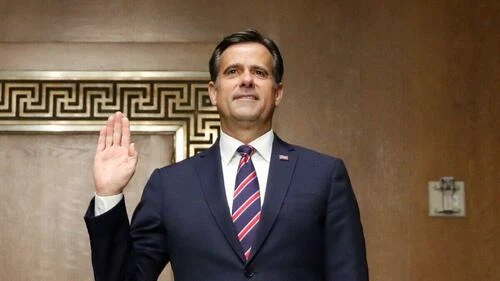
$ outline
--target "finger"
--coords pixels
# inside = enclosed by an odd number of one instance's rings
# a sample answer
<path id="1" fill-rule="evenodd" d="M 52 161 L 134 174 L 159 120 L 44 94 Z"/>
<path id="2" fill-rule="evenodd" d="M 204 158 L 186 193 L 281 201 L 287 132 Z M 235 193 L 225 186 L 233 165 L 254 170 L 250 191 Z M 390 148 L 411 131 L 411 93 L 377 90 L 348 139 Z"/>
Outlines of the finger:
<path id="1" fill-rule="evenodd" d="M 122 120 L 123 116 L 121 112 L 118 112 L 116 113 L 115 114 L 114 130 L 113 135 L 113 145 L 117 145 L 117 146 L 121 145 L 122 129 Z"/>
<path id="2" fill-rule="evenodd" d="M 113 143 L 113 135 L 114 127 L 115 117 L 116 116 L 112 115 L 107 119 L 106 130 L 105 147 L 110 147 Z"/>
<path id="3" fill-rule="evenodd" d="M 129 147 L 131 137 L 130 126 L 130 122 L 127 117 L 124 117 L 122 121 L 122 128 L 121 126 L 122 132 L 122 137 L 121 142 L 122 146 L 127 147 Z"/>
<path id="4" fill-rule="evenodd" d="M 100 129 L 98 142 L 97 147 L 97 152 L 103 151 L 106 145 L 106 127 L 104 127 Z"/>
<path id="5" fill-rule="evenodd" d="M 138 154 L 136 149 L 135 147 L 135 143 L 131 143 L 129 146 L 129 156 L 132 157 L 136 158 Z"/>

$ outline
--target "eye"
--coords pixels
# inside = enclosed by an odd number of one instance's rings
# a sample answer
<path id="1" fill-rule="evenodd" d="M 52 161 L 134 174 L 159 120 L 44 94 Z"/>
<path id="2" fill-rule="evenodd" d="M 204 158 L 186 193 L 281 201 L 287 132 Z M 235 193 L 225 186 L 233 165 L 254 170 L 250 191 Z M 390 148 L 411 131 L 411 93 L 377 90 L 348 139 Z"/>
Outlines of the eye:
<path id="1" fill-rule="evenodd" d="M 267 71 L 260 69 L 256 69 L 254 72 L 257 76 L 262 78 L 266 78 L 268 75 Z"/>
<path id="2" fill-rule="evenodd" d="M 235 67 L 231 67 L 229 68 L 225 71 L 225 75 L 231 76 L 236 74 L 238 73 L 238 69 Z"/>

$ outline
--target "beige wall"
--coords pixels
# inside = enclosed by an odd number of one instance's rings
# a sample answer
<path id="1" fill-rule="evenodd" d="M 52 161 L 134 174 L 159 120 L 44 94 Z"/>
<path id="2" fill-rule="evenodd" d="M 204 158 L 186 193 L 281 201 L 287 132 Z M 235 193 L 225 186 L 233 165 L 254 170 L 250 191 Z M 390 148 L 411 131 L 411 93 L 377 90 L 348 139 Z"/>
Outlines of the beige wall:
<path id="1" fill-rule="evenodd" d="M 90 244 L 83 216 L 93 192 L 92 166 L 98 135 L 92 131 L 76 133 L 38 133 L 22 134 L 16 133 L 0 134 L 0 158 L 3 162 L 0 166 L 0 212 L 0 269 L 2 281 L 90 281 L 94 279 L 92 274 Z M 174 136 L 170 134 L 148 134 L 134 135 L 134 141 L 141 154 L 135 175 L 125 193 L 127 208 L 130 215 L 140 199 L 144 185 L 155 167 L 167 165 L 172 161 Z M 169 281 L 173 280 L 170 268 L 164 270 L 158 281 Z"/>
<path id="2" fill-rule="evenodd" d="M 498 1 L 399 1 L 391 0 L 369 1 L 246 1 L 236 5 L 222 1 L 51 1 L 0 1 L 0 70 L 183 70 L 206 71 L 209 54 L 222 35 L 252 26 L 277 39 L 285 59 L 286 99 L 276 117 L 275 128 L 284 139 L 345 158 L 360 203 L 367 241 L 372 280 L 445 281 L 499 281 L 500 231 L 500 191 L 496 185 L 500 180 L 500 93 Z M 450 175 L 466 182 L 467 217 L 462 219 L 440 219 L 427 217 L 427 181 Z"/>

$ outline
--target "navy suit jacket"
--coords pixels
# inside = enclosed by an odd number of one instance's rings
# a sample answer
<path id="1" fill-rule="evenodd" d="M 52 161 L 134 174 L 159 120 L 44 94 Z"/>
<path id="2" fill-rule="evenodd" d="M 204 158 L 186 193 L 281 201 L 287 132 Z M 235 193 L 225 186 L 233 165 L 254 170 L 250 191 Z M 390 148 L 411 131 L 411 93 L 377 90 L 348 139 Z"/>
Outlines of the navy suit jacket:
<path id="1" fill-rule="evenodd" d="M 129 225 L 124 200 L 107 212 L 95 218 L 93 200 L 85 216 L 91 244 L 95 281 L 156 280 L 167 262 L 171 262 L 176 281 L 236 281 L 243 280 L 278 281 L 368 281 L 368 275 L 364 238 L 357 204 L 346 169 L 342 160 L 286 143 L 276 136 L 273 145 L 266 195 L 251 257 L 246 262 L 233 224 L 225 195 L 218 141 L 208 150 L 186 160 L 154 171 L 147 184 Z"/>

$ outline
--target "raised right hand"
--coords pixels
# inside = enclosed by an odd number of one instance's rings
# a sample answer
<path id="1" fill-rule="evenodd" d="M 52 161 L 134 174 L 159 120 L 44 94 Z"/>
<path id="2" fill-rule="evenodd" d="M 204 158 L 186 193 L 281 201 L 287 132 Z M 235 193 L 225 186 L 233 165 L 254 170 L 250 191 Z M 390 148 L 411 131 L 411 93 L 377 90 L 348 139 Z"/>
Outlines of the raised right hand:
<path id="1" fill-rule="evenodd" d="M 121 112 L 117 112 L 108 118 L 106 126 L 100 130 L 100 133 L 94 163 L 94 178 L 96 191 L 96 195 L 103 196 L 115 195 L 121 193 L 134 174 L 137 163 L 138 154 L 133 143 L 130 142 L 130 122 Z"/>

